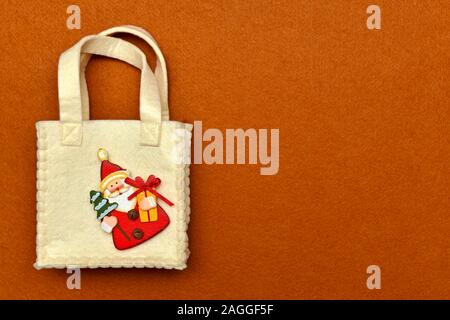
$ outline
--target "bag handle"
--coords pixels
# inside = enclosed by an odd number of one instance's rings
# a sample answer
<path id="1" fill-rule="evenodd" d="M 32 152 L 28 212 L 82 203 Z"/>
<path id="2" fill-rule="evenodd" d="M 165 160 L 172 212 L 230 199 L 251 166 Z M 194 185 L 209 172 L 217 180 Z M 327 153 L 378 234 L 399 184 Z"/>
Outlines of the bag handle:
<path id="1" fill-rule="evenodd" d="M 133 35 L 145 41 L 153 50 L 156 56 L 155 76 L 158 84 L 161 101 L 161 112 L 162 120 L 169 120 L 168 95 L 168 77 L 165 59 L 156 41 L 152 36 L 152 35 L 145 30 L 139 27 L 131 25 L 124 25 L 106 29 L 98 34 L 101 35 L 111 36 L 117 33 L 125 33 Z M 83 54 L 81 60 L 81 82 L 83 119 L 89 119 L 89 107 L 88 90 L 86 82 L 84 70 L 90 59 L 90 54 Z"/>
<path id="2" fill-rule="evenodd" d="M 140 116 L 141 120 L 140 133 L 140 144 L 155 146 L 159 145 L 159 140 L 161 128 L 161 100 L 159 94 L 159 89 L 154 76 L 148 64 L 144 53 L 138 48 L 129 42 L 116 38 L 106 36 L 94 35 L 82 38 L 79 42 L 60 55 L 58 70 L 58 84 L 60 111 L 60 120 L 62 123 L 62 144 L 67 145 L 81 145 L 82 139 L 82 106 L 80 68 L 80 61 L 82 52 L 101 55 L 121 60 L 127 62 L 141 70 L 140 101 Z"/>

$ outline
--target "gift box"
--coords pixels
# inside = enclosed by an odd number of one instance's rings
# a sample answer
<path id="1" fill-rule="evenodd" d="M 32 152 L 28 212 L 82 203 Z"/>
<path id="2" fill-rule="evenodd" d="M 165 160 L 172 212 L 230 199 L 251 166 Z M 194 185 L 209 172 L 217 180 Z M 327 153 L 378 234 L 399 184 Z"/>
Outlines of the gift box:
<path id="1" fill-rule="evenodd" d="M 149 210 L 143 210 L 143 209 L 139 207 L 139 217 L 141 222 L 153 222 L 158 220 L 158 215 L 157 211 L 156 202 L 157 199 L 155 195 L 149 191 L 145 190 L 144 191 L 140 193 L 136 196 L 137 201 L 138 205 L 144 199 L 151 202 L 154 207 Z"/>
<path id="2" fill-rule="evenodd" d="M 160 199 L 165 202 L 170 206 L 174 204 L 154 189 L 159 186 L 161 182 L 161 180 L 153 175 L 150 175 L 146 182 L 140 177 L 136 177 L 134 181 L 130 178 L 126 178 L 125 181 L 128 184 L 136 188 L 137 190 L 127 198 L 130 200 L 136 197 L 138 206 L 139 214 L 139 218 L 141 222 L 154 222 L 158 221 L 158 209 L 157 200 Z M 139 205 L 143 200 L 151 202 L 152 208 L 149 210 L 143 210 Z"/>

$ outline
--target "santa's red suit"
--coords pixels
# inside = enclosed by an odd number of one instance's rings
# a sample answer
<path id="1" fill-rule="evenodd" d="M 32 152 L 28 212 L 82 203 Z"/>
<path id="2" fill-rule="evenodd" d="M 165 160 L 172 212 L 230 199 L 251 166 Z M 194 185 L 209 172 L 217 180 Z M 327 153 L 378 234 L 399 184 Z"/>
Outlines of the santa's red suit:
<path id="1" fill-rule="evenodd" d="M 142 222 L 139 215 L 139 205 L 135 199 L 130 199 L 138 188 L 130 187 L 128 192 L 116 198 L 119 202 L 123 204 L 123 200 L 128 201 L 125 205 L 119 205 L 117 209 L 109 213 L 104 219 L 115 220 L 113 217 L 117 218 L 117 222 L 112 229 L 112 235 L 114 244 L 117 249 L 122 250 L 128 249 L 136 246 L 150 239 L 166 228 L 169 224 L 170 220 L 167 214 L 161 206 L 157 205 L 157 221 Z M 100 188 L 103 193 L 108 192 L 108 186 L 112 187 L 117 183 L 122 183 L 128 176 L 128 172 L 117 165 L 112 163 L 108 159 L 103 159 L 101 166 L 101 179 Z M 128 205 L 132 205 L 129 211 L 119 211 Z M 111 203 L 115 203 L 115 197 L 107 198 Z M 152 191 L 157 194 L 156 190 L 148 189 Z M 133 202 L 135 204 L 133 209 Z"/>

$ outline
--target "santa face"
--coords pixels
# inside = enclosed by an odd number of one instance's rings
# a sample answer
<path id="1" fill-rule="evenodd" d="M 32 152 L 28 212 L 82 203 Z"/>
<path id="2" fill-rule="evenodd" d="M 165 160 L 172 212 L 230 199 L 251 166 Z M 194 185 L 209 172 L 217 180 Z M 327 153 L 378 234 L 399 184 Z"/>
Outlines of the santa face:
<path id="1" fill-rule="evenodd" d="M 118 205 L 117 210 L 120 211 L 127 212 L 130 210 L 135 208 L 136 202 L 135 198 L 128 200 L 128 197 L 136 190 L 129 185 L 125 183 L 124 179 L 119 178 L 111 181 L 107 186 L 107 188 L 104 192 L 104 197 L 108 198 L 111 203 L 117 203 Z"/>

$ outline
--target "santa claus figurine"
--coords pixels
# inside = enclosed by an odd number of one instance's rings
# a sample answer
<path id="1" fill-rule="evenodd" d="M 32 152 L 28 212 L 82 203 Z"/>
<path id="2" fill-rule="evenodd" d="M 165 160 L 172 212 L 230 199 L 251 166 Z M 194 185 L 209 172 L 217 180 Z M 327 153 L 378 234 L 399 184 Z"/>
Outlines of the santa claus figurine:
<path id="1" fill-rule="evenodd" d="M 109 209 L 104 210 L 98 217 L 101 221 L 101 229 L 108 233 L 112 233 L 114 245 L 117 249 L 122 250 L 134 247 L 148 240 L 166 228 L 170 221 L 168 216 L 164 210 L 156 203 L 157 199 L 156 194 L 160 195 L 153 188 L 143 184 L 136 183 L 129 176 L 128 171 L 117 165 L 109 161 L 107 151 L 101 147 L 97 152 L 98 157 L 101 161 L 101 173 L 100 192 L 104 201 L 103 205 L 98 199 L 96 203 L 91 199 L 94 204 L 94 208 L 96 211 L 107 203 L 115 205 Z M 143 220 L 139 218 L 141 212 L 155 212 L 157 219 L 151 219 Z M 144 180 L 138 177 L 135 181 L 139 182 Z"/>

